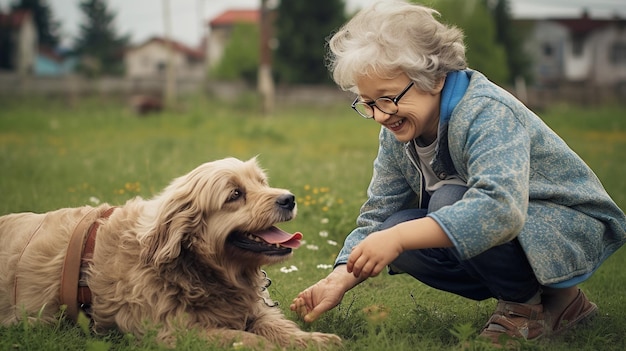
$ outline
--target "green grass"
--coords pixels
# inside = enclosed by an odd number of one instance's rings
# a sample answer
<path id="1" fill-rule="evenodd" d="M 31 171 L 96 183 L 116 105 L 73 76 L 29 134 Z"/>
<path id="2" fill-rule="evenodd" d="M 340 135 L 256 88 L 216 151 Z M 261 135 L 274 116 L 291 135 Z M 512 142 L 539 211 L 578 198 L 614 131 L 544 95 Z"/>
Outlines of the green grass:
<path id="1" fill-rule="evenodd" d="M 310 325 L 304 325 L 288 308 L 289 302 L 301 290 L 325 276 L 345 236 L 353 227 L 371 175 L 371 165 L 376 154 L 378 125 L 359 118 L 345 106 L 312 106 L 283 108 L 270 117 L 261 116 L 253 98 L 238 106 L 197 97 L 187 99 L 179 110 L 141 118 L 134 115 L 123 105 L 115 101 L 86 101 L 70 106 L 61 101 L 43 100 L 1 100 L 0 107 L 0 214 L 22 211 L 42 211 L 102 202 L 121 204 L 134 196 L 151 197 L 176 177 L 207 161 L 230 156 L 246 159 L 256 156 L 269 175 L 271 185 L 290 189 L 298 198 L 299 213 L 296 219 L 281 226 L 287 230 L 303 232 L 306 242 L 289 262 L 266 269 L 273 281 L 270 292 L 288 318 L 297 321 L 304 329 L 336 333 L 342 337 L 346 350 L 441 350 L 460 349 L 479 350 L 489 348 L 475 340 L 476 333 L 487 319 L 495 305 L 494 301 L 475 302 L 429 288 L 407 276 L 380 276 L 369 280 L 347 293 L 341 305 Z M 593 168 L 621 208 L 626 208 L 626 109 L 617 107 L 585 109 L 557 105 L 541 115 Z M 626 279 L 626 253 L 621 249 L 582 287 L 600 307 L 600 315 L 587 327 L 551 340 L 522 345 L 527 350 L 626 350 L 626 296 L 623 292 L 623 283 Z M 0 350 L 157 350 L 162 348 L 150 338 L 141 341 L 115 332 L 105 335 L 93 335 L 85 328 L 60 320 L 55 326 L 21 325 L 0 328 Z M 192 335 L 180 337 L 179 349 L 204 350 L 213 348 Z M 298 269 L 287 273 L 282 268 L 294 265 Z"/>

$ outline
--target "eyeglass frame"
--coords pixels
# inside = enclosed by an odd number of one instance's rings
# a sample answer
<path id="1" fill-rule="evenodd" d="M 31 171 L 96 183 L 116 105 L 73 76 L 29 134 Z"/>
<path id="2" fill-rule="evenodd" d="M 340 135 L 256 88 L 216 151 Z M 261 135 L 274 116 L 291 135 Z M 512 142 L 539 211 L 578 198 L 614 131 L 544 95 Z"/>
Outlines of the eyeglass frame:
<path id="1" fill-rule="evenodd" d="M 399 110 L 398 102 L 409 90 L 414 84 L 414 81 L 411 80 L 407 86 L 397 95 L 393 98 L 386 96 L 380 97 L 370 102 L 359 101 L 359 96 L 357 96 L 350 107 L 362 117 L 366 119 L 370 119 L 374 118 L 374 106 L 380 111 L 386 114 L 392 115 L 396 114 Z M 390 101 L 394 104 L 396 108 L 396 112 L 389 112 L 382 109 L 377 105 L 377 101 L 381 99 L 386 99 Z M 372 112 L 372 116 L 367 116 L 358 111 L 356 107 L 358 103 L 363 104 L 369 107 Z"/>

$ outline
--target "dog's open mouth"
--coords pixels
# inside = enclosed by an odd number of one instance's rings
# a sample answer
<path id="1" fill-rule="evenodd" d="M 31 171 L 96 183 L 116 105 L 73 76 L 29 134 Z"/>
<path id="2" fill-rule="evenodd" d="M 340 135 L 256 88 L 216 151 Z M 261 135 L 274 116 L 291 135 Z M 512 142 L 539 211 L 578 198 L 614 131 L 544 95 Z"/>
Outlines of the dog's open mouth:
<path id="1" fill-rule="evenodd" d="M 298 248 L 301 244 L 302 234 L 298 232 L 291 234 L 284 231 L 277 227 L 273 226 L 264 230 L 252 233 L 238 231 L 230 234 L 228 238 L 229 243 L 241 249 L 257 253 L 268 255 L 286 255 L 292 252 L 292 249 Z"/>

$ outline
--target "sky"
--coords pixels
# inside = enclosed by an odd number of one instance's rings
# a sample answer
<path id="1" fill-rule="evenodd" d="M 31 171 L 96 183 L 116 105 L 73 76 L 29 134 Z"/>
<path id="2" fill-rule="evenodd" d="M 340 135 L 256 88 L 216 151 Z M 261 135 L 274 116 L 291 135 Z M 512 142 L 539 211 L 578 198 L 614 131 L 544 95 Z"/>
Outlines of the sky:
<path id="1" fill-rule="evenodd" d="M 119 34 L 130 34 L 132 44 L 138 44 L 154 36 L 163 36 L 165 31 L 163 11 L 163 3 L 169 3 L 172 38 L 193 47 L 199 44 L 202 36 L 206 34 L 208 21 L 229 9 L 251 9 L 259 6 L 261 0 L 107 0 L 108 8 L 116 13 L 116 20 L 115 27 Z M 588 9 L 592 17 L 605 18 L 616 15 L 626 19 L 626 0 L 510 0 L 513 18 L 577 17 L 581 15 L 583 7 Z M 53 18 L 61 22 L 61 33 L 65 43 L 69 43 L 77 35 L 79 26 L 82 21 L 82 13 L 78 6 L 81 0 L 47 0 L 52 10 Z M 352 11 L 376 1 L 377 0 L 345 0 L 348 10 Z M 15 0 L 0 0 L 0 11 L 6 11 Z"/>

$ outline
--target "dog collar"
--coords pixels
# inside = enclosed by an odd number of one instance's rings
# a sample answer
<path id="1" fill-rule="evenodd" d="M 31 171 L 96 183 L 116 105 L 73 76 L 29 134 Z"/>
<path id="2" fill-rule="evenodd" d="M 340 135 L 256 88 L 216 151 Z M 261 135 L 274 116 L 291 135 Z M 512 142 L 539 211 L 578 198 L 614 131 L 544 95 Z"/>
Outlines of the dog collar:
<path id="1" fill-rule="evenodd" d="M 86 272 L 93 257 L 95 246 L 96 233 L 100 225 L 98 219 L 108 219 L 116 207 L 111 207 L 95 216 L 95 208 L 86 214 L 79 222 L 71 236 L 63 267 L 61 279 L 61 304 L 66 306 L 66 313 L 72 320 L 77 321 L 79 308 L 89 315 L 91 300 L 91 291 L 88 286 L 86 276 Z"/>

